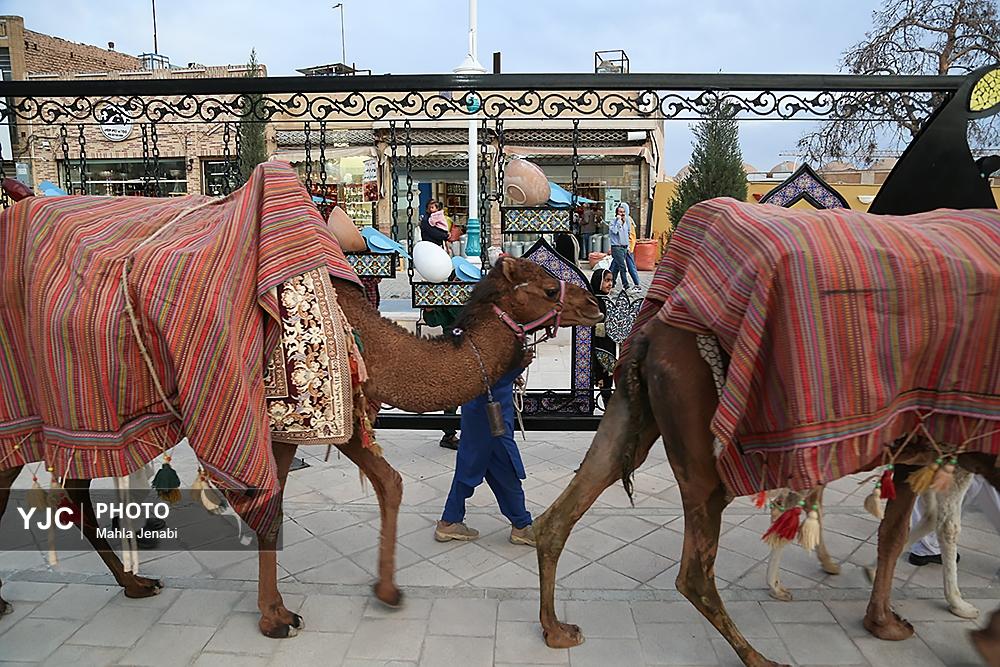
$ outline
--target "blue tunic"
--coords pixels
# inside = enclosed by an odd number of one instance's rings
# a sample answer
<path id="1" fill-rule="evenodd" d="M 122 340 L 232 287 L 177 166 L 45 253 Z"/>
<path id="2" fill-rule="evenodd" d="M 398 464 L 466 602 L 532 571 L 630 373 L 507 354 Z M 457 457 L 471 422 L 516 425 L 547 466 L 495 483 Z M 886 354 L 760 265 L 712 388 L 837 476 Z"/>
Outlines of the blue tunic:
<path id="1" fill-rule="evenodd" d="M 516 369 L 499 379 L 491 389 L 495 401 L 501 403 L 505 425 L 505 434 L 500 437 L 492 436 L 487 410 L 488 396 L 484 394 L 461 406 L 460 433 L 460 442 L 457 456 L 455 478 L 463 483 L 474 487 L 482 483 L 490 461 L 494 454 L 500 454 L 505 450 L 519 479 L 526 479 L 523 464 L 514 437 L 514 422 L 513 383 L 522 373 L 524 369 Z"/>

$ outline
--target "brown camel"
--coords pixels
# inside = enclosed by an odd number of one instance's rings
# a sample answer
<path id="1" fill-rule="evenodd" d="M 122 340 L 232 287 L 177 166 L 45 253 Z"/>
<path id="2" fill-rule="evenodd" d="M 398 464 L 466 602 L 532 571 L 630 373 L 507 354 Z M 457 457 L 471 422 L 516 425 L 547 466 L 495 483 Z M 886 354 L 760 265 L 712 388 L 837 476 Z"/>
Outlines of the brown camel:
<path id="1" fill-rule="evenodd" d="M 462 404 L 484 392 L 484 372 L 490 384 L 520 362 L 525 350 L 523 329 L 515 331 L 513 324 L 533 326 L 532 330 L 557 323 L 563 326 L 591 326 L 603 318 L 595 299 L 584 289 L 559 282 L 541 267 L 527 260 L 504 259 L 479 283 L 457 321 L 455 330 L 435 339 L 420 339 L 379 315 L 356 286 L 335 281 L 340 306 L 362 340 L 369 377 L 364 390 L 370 400 L 413 412 L 431 412 Z M 372 483 L 380 506 L 381 524 L 378 579 L 373 588 L 376 599 L 396 607 L 403 597 L 394 582 L 397 515 L 402 495 L 402 477 L 386 460 L 360 445 L 360 425 L 356 425 L 354 438 L 339 448 Z M 259 628 L 265 636 L 279 638 L 294 636 L 303 625 L 302 617 L 286 609 L 277 586 L 276 538 L 259 537 Z M 67 480 L 65 487 L 70 498 L 81 506 L 85 518 L 83 531 L 128 597 L 145 597 L 159 593 L 161 582 L 129 573 L 106 540 L 96 535 L 96 523 L 88 492 L 90 480 Z M 272 446 L 282 490 L 297 446 L 274 442 Z M 0 471 L 0 518 L 5 510 L 11 486 L 21 467 Z M 0 598 L 0 614 L 12 611 L 11 605 Z M 505 323 L 499 315 L 505 312 L 513 323 Z M 476 348 L 481 356 L 482 370 L 477 359 Z"/>
<path id="2" fill-rule="evenodd" d="M 541 590 L 540 618 L 546 643 L 553 648 L 575 647 L 584 641 L 580 627 L 558 621 L 555 612 L 555 577 L 558 559 L 573 526 L 607 487 L 621 479 L 630 491 L 629 475 L 645 460 L 652 445 L 662 432 L 668 459 L 676 477 L 682 499 L 685 533 L 677 588 L 729 642 L 747 666 L 775 665 L 750 646 L 728 614 L 715 585 L 714 565 L 719 543 L 722 512 L 731 500 L 717 471 L 710 422 L 719 402 L 710 369 L 699 355 L 694 333 L 669 326 L 654 318 L 634 337 L 634 344 L 623 361 L 624 381 L 612 397 L 593 442 L 572 482 L 535 523 Z M 911 636 L 913 627 L 890 611 L 890 595 L 895 563 L 906 540 L 914 495 L 905 481 L 912 470 L 933 460 L 935 453 L 915 445 L 896 461 L 895 473 L 898 498 L 888 502 L 879 532 L 877 574 L 864 624 L 878 638 L 900 640 Z M 1000 472 L 994 467 L 996 457 L 973 453 L 959 455 L 960 466 L 986 477 L 995 487 L 1000 480 Z M 977 637 L 977 642 L 995 652 L 1000 644 L 1000 631 L 995 640 Z M 649 396 L 657 400 L 655 412 L 649 402 Z"/>

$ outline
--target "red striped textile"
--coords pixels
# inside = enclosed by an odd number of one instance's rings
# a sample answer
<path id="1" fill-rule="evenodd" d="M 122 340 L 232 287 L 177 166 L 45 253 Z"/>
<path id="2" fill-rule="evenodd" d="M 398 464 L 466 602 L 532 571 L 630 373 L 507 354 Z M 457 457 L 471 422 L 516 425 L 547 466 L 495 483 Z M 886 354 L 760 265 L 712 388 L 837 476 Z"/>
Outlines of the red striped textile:
<path id="1" fill-rule="evenodd" d="M 204 466 L 224 488 L 263 490 L 253 496 L 262 503 L 274 497 L 277 483 L 266 418 L 262 375 L 267 354 L 278 341 L 277 305 L 272 288 L 292 277 L 325 265 L 334 278 L 359 284 L 356 276 L 290 165 L 273 161 L 259 166 L 243 188 L 221 200 L 203 196 L 163 199 L 80 196 L 24 199 L 0 215 L 0 347 L 4 361 L 0 370 L 0 469 L 43 460 L 61 476 L 89 478 L 127 475 L 186 435 Z M 164 406 L 134 336 L 122 290 L 122 266 L 129 261 L 128 289 L 144 341 L 166 394 L 184 419 L 179 423 Z M 255 529 L 274 521 L 274 503 L 250 525 Z"/>
<path id="2" fill-rule="evenodd" d="M 780 487 L 804 489 L 862 469 L 876 462 L 884 445 L 915 429 L 921 417 L 936 443 L 965 444 L 965 451 L 1000 452 L 1000 212 L 993 210 L 944 210 L 904 217 L 871 215 L 843 209 L 810 211 L 716 199 L 691 207 L 674 233 L 632 335 L 654 316 L 669 325 L 716 337 L 732 359 L 711 429 L 724 446 L 717 465 L 726 484 L 737 496 Z"/>

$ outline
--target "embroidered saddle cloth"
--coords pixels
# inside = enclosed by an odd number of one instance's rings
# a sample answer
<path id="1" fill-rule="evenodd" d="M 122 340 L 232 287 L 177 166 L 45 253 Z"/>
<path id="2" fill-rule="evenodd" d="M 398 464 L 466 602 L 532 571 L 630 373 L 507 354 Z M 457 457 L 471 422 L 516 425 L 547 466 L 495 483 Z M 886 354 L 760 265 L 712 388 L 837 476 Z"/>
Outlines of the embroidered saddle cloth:
<path id="1" fill-rule="evenodd" d="M 318 274 L 358 284 L 358 280 L 290 165 L 273 161 L 258 166 L 244 187 L 224 199 L 199 196 L 165 199 L 77 196 L 24 199 L 0 215 L 0 469 L 43 460 L 60 476 L 87 478 L 128 475 L 186 436 L 204 467 L 224 490 L 251 490 L 258 501 L 275 497 L 277 485 L 265 398 L 264 370 L 269 358 L 283 365 L 281 373 L 271 374 L 271 398 L 309 393 L 312 404 L 301 406 L 306 418 L 276 420 L 289 439 L 335 442 L 350 435 L 350 404 L 345 418 L 336 415 L 345 393 L 342 387 L 324 402 L 314 397 L 326 381 L 308 374 L 317 372 L 316 358 L 327 352 L 314 338 L 339 327 L 329 316 L 329 281 L 313 287 Z M 281 340 L 302 333 L 296 359 L 271 357 Z M 271 510 L 248 522 L 254 530 L 277 516 Z M 330 349 L 340 360 L 343 337 L 332 336 Z M 286 392 L 273 388 L 284 380 Z"/>
<path id="2" fill-rule="evenodd" d="M 737 496 L 785 486 L 801 490 L 866 468 L 879 460 L 883 446 L 923 425 L 931 439 L 973 451 L 1000 453 L 1000 213 L 996 210 L 942 210 L 911 216 L 876 216 L 844 209 L 809 211 L 723 199 L 708 200 L 691 208 L 676 228 L 633 329 L 633 335 L 654 317 L 674 327 L 714 336 L 731 359 L 710 429 L 719 442 L 718 470 L 727 486 Z"/>

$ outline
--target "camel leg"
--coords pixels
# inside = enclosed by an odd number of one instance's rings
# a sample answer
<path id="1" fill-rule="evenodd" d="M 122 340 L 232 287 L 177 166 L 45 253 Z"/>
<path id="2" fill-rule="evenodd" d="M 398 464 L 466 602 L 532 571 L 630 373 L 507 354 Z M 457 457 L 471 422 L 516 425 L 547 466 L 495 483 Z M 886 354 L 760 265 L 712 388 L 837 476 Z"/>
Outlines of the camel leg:
<path id="1" fill-rule="evenodd" d="M 912 626 L 893 612 L 891 608 L 891 592 L 896 562 L 906 542 L 909 529 L 909 520 L 915 500 L 915 494 L 906 480 L 915 467 L 897 465 L 894 472 L 897 494 L 896 498 L 888 501 L 885 508 L 885 513 L 878 532 L 878 561 L 870 600 L 863 623 L 865 628 L 876 637 L 886 640 L 902 640 L 910 637 L 913 633 Z"/>
<path id="2" fill-rule="evenodd" d="M 264 635 L 273 638 L 283 638 L 294 637 L 305 626 L 302 617 L 286 609 L 277 585 L 277 533 L 272 536 L 268 536 L 258 533 L 259 547 L 258 605 L 261 615 L 259 622 L 259 628 Z M 296 445 L 273 442 L 272 448 L 278 475 L 280 500 L 283 504 L 283 495 L 288 473 L 297 448 Z"/>
<path id="3" fill-rule="evenodd" d="M 792 594 L 780 582 L 780 565 L 783 552 L 786 544 L 782 542 L 772 547 L 769 556 L 766 578 L 770 596 L 775 599 L 781 601 L 791 601 L 793 598 Z M 776 499 L 777 505 L 784 506 L 788 493 L 786 490 Z M 771 508 L 771 517 L 772 523 L 780 514 L 780 510 L 775 506 Z"/>
<path id="4" fill-rule="evenodd" d="M 373 587 L 373 593 L 379 601 L 391 607 L 401 606 L 403 595 L 394 582 L 395 570 L 395 558 L 398 515 L 403 489 L 401 476 L 384 457 L 376 455 L 362 446 L 360 439 L 357 435 L 339 448 L 361 471 L 372 484 L 378 500 L 381 518 L 381 523 L 378 574 L 378 580 Z"/>
<path id="5" fill-rule="evenodd" d="M 825 573 L 832 575 L 838 575 L 841 571 L 841 566 L 833 560 L 825 544 L 824 537 L 824 520 L 823 495 L 824 486 L 820 486 L 817 491 L 816 498 L 816 502 L 818 509 L 820 529 L 819 536 L 819 542 L 816 549 L 816 553 L 822 569 Z"/>
<path id="6" fill-rule="evenodd" d="M 21 471 L 22 466 L 19 466 L 0 471 L 0 521 L 2 521 L 6 508 L 12 485 Z M 2 598 L 2 594 L 0 594 L 0 617 L 13 612 L 13 606 Z M 2 593 L 2 581 L 0 581 L 0 593 Z"/>
<path id="7" fill-rule="evenodd" d="M 591 446 L 569 485 L 543 514 L 535 519 L 534 524 L 540 583 L 540 619 L 546 644 L 553 648 L 566 648 L 582 644 L 583 636 L 578 626 L 559 622 L 555 612 L 555 583 L 558 560 L 573 526 L 591 506 L 604 490 L 622 477 L 622 457 L 627 445 L 627 436 L 640 428 L 634 459 L 636 469 L 644 461 L 652 445 L 660 435 L 655 424 L 648 416 L 630 415 L 628 393 L 621 387 L 612 396 Z M 645 421 L 644 427 L 638 425 L 640 419 Z"/>
<path id="8" fill-rule="evenodd" d="M 81 479 L 67 479 L 64 488 L 70 500 L 79 506 L 83 520 L 82 533 L 97 552 L 115 579 L 119 586 L 123 587 L 125 596 L 131 598 L 144 598 L 159 594 L 162 589 L 162 584 L 159 580 L 142 577 L 126 571 L 120 559 L 105 538 L 98 536 L 97 531 L 98 524 L 89 493 L 91 480 Z"/>
<path id="9" fill-rule="evenodd" d="M 957 545 L 961 530 L 961 515 L 964 498 L 973 480 L 973 475 L 960 469 L 956 471 L 954 484 L 949 491 L 940 494 L 937 526 L 936 528 L 941 550 L 944 590 L 944 595 L 952 614 L 965 619 L 976 619 L 979 615 L 979 609 L 962 598 L 957 579 Z"/>
<path id="10" fill-rule="evenodd" d="M 727 640 L 744 663 L 752 667 L 774 665 L 753 648 L 740 632 L 726 610 L 715 583 L 714 565 L 718 550 L 722 513 L 729 500 L 716 466 L 713 441 L 709 426 L 717 404 L 714 385 L 709 368 L 701 359 L 697 350 L 694 334 L 654 323 L 647 327 L 650 343 L 645 362 L 648 395 L 656 399 L 654 413 L 665 443 L 669 461 L 679 485 L 683 505 L 685 534 L 677 588 Z"/>

